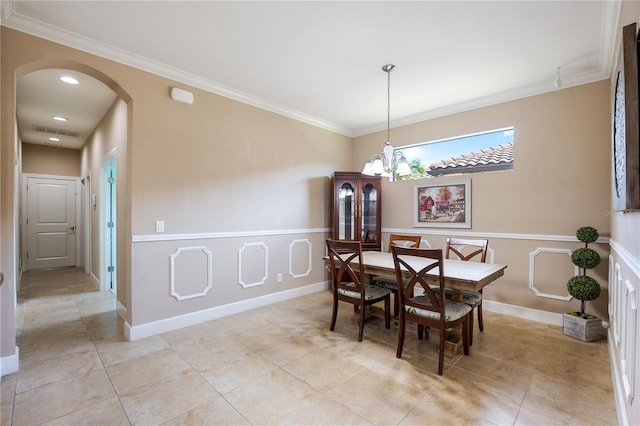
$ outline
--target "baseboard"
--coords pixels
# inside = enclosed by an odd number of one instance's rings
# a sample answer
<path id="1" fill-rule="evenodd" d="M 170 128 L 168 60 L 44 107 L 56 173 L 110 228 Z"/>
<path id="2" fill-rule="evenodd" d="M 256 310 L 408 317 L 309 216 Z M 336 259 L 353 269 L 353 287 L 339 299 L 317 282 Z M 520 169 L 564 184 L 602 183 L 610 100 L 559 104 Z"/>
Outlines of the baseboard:
<path id="1" fill-rule="evenodd" d="M 100 285 L 100 281 L 92 272 L 88 274 L 90 279 L 96 287 L 96 290 L 99 291 L 101 290 Z"/>
<path id="2" fill-rule="evenodd" d="M 483 310 L 521 318 L 527 320 L 536 321 L 552 325 L 563 327 L 563 315 L 565 314 L 538 310 L 499 302 L 492 301 L 484 299 L 482 303 Z M 609 326 L 608 321 L 603 320 L 602 325 L 605 330 L 608 330 Z"/>
<path id="3" fill-rule="evenodd" d="M 125 322 L 125 335 L 129 341 L 133 341 L 205 322 L 211 320 L 216 319 L 268 305 L 288 300 L 328 289 L 328 282 L 324 281 L 306 286 L 267 295 L 191 313 L 135 326 L 131 326 L 128 322 Z"/>
<path id="4" fill-rule="evenodd" d="M 88 275 L 90 276 L 89 277 L 93 284 L 94 284 L 96 291 L 100 291 L 100 283 L 97 277 L 92 273 Z"/>
<path id="5" fill-rule="evenodd" d="M 4 377 L 3 376 L 17 372 L 19 369 L 19 347 L 15 345 L 15 351 L 13 355 L 6 356 L 4 357 L 0 357 L 0 376 Z"/>
<path id="6" fill-rule="evenodd" d="M 563 314 L 555 313 L 528 308 L 484 299 L 482 305 L 483 310 L 521 318 L 529 320 L 536 321 L 552 325 L 563 326 Z"/>
<path id="7" fill-rule="evenodd" d="M 207 321 L 250 310 L 256 308 L 302 296 L 328 289 L 328 282 L 325 281 L 307 286 L 229 304 L 161 320 L 136 326 L 132 326 L 125 321 L 125 334 L 128 340 L 132 341 L 194 325 Z M 483 304 L 483 310 L 563 327 L 563 314 L 533 309 L 484 299 Z M 124 320 L 126 317 L 126 308 L 118 302 L 118 313 Z M 603 325 L 606 329 L 608 325 L 604 320 Z"/>
<path id="8" fill-rule="evenodd" d="M 614 337 L 609 330 L 608 341 L 608 345 L 610 360 L 610 364 L 614 394 L 614 402 L 617 414 L 617 424 L 622 425 L 629 425 L 628 420 L 625 401 L 624 400 L 624 386 L 621 380 L 622 375 L 618 369 L 618 365 L 615 361 L 617 351 Z"/>
<path id="9" fill-rule="evenodd" d="M 126 321 L 127 317 L 127 310 L 125 306 L 119 301 L 117 303 L 117 312 L 119 317 L 125 321 Z"/>

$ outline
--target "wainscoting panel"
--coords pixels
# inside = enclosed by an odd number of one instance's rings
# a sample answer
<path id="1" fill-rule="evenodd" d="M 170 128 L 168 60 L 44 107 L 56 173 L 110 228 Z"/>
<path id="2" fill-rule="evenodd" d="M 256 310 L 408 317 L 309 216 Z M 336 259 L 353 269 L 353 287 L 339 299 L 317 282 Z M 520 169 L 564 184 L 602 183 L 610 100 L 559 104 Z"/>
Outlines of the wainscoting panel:
<path id="1" fill-rule="evenodd" d="M 616 262 L 615 267 L 614 281 L 610 284 L 613 288 L 613 295 L 611 296 L 613 300 L 613 308 L 612 313 L 614 320 L 613 332 L 614 336 L 614 342 L 618 349 L 620 349 L 621 343 L 621 330 L 623 325 L 622 310 L 621 308 L 623 299 L 622 284 L 622 278 L 621 265 Z"/>
<path id="2" fill-rule="evenodd" d="M 614 327 L 614 319 L 613 314 L 614 310 L 615 290 L 615 286 L 609 286 L 609 295 L 608 306 L 609 322 L 611 327 Z M 613 256 L 609 255 L 608 260 L 608 283 L 612 283 L 615 278 L 615 262 Z"/>
<path id="3" fill-rule="evenodd" d="M 212 252 L 202 245 L 198 247 L 182 247 L 177 249 L 170 257 L 170 287 L 171 295 L 179 301 L 205 296 L 212 287 Z"/>
<path id="4" fill-rule="evenodd" d="M 621 360 L 622 380 L 627 401 L 632 404 L 634 398 L 635 378 L 637 359 L 637 345 L 638 323 L 636 296 L 635 290 L 630 282 L 626 279 L 624 287 L 624 296 L 623 313 L 624 319 L 622 336 L 623 334 L 621 353 Z"/>
<path id="5" fill-rule="evenodd" d="M 296 239 L 298 240 L 293 240 L 289 246 L 289 273 L 292 278 L 299 278 L 309 276 L 312 270 L 312 243 L 307 239 Z"/>
<path id="6" fill-rule="evenodd" d="M 614 240 L 611 240 L 611 260 L 614 272 L 610 274 L 609 293 L 610 316 L 612 325 L 609 331 L 609 350 L 611 362 L 614 392 L 619 424 L 640 424 L 640 412 L 635 396 L 638 392 L 639 380 L 638 376 L 639 372 L 638 359 L 640 353 L 638 346 L 640 339 L 640 319 L 638 313 L 638 296 L 640 292 L 640 261 Z"/>
<path id="7" fill-rule="evenodd" d="M 247 288 L 264 284 L 268 280 L 269 248 L 264 242 L 257 242 L 255 243 L 245 243 L 238 251 L 238 282 L 242 287 Z"/>
<path id="8" fill-rule="evenodd" d="M 529 272 L 529 287 L 537 297 L 549 298 L 559 300 L 570 301 L 572 298 L 566 291 L 562 294 L 555 294 L 546 292 L 541 289 L 544 284 L 544 278 L 540 277 L 545 270 L 551 270 L 550 266 L 554 260 L 547 254 L 559 255 L 563 257 L 561 264 L 566 262 L 566 256 L 569 256 L 569 265 L 572 265 L 570 257 L 572 251 L 568 249 L 548 248 L 538 247 L 536 250 L 530 253 Z M 568 274 L 566 277 L 558 278 L 557 275 L 552 278 L 567 281 L 574 275 L 578 275 L 579 271 L 579 267 L 574 267 L 574 271 L 573 275 Z M 554 266 L 553 270 L 557 271 L 558 265 L 553 262 Z"/>

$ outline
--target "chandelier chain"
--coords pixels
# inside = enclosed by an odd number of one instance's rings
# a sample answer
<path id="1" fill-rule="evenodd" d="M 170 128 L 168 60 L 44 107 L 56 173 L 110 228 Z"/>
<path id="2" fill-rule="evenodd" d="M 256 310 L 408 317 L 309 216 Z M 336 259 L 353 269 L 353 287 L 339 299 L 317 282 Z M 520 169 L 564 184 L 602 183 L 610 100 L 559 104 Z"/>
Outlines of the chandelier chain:
<path id="1" fill-rule="evenodd" d="M 395 67 L 392 63 L 382 66 L 382 70 L 387 73 L 387 139 L 382 152 L 372 155 L 369 161 L 366 162 L 362 172 L 363 174 L 393 176 L 395 173 L 399 176 L 405 176 L 411 174 L 411 169 L 405 157 L 401 151 L 396 151 L 391 143 L 390 136 L 390 73 Z"/>
<path id="2" fill-rule="evenodd" d="M 388 81 L 387 96 L 388 100 L 387 105 L 387 139 L 386 144 L 390 144 L 391 143 L 390 138 L 390 74 L 393 68 L 393 66 L 392 66 L 387 69 Z"/>

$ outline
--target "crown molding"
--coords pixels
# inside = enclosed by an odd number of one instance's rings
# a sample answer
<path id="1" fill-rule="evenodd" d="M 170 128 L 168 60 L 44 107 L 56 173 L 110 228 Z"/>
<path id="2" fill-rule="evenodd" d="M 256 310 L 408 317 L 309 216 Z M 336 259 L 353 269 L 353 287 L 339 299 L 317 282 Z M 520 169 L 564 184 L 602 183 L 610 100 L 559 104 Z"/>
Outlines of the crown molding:
<path id="1" fill-rule="evenodd" d="M 479 98 L 455 104 L 443 105 L 421 113 L 391 120 L 390 127 L 394 128 L 464 112 L 551 92 L 558 90 L 554 86 L 551 76 L 548 81 L 543 81 L 530 85 L 513 88 L 499 93 L 486 95 Z M 600 43 L 602 54 L 599 59 L 597 66 L 578 75 L 562 79 L 562 89 L 592 83 L 610 78 L 616 47 L 616 40 L 621 10 L 621 1 L 616 1 L 603 1 L 602 28 Z M 378 125 L 353 129 L 353 137 L 358 137 L 385 130 L 386 126 Z M 560 64 L 564 67 L 570 67 L 570 64 Z"/>
<path id="2" fill-rule="evenodd" d="M 354 137 L 349 129 L 266 100 L 234 89 L 216 82 L 121 49 L 20 14 L 15 10 L 15 1 L 2 1 L 2 26 L 16 30 L 72 48 L 120 63 L 212 93 L 280 115 L 298 121 L 320 128 L 349 137 Z"/>
<path id="3" fill-rule="evenodd" d="M 348 128 L 317 118 L 204 78 L 167 65 L 89 38 L 20 14 L 16 11 L 15 0 L 2 0 L 1 25 L 114 61 L 212 93 L 298 121 L 351 138 L 386 130 L 386 126 L 381 125 L 353 128 Z M 392 120 L 390 126 L 394 128 L 524 98 L 555 91 L 551 77 L 548 81 L 543 81 L 530 85 L 518 87 L 495 94 L 491 94 L 465 102 L 442 106 L 420 113 Z M 620 18 L 621 6 L 619 1 L 604 1 L 601 40 L 602 54 L 596 67 L 571 78 L 563 78 L 563 85 L 562 89 L 609 79 L 614 57 L 618 23 Z"/>

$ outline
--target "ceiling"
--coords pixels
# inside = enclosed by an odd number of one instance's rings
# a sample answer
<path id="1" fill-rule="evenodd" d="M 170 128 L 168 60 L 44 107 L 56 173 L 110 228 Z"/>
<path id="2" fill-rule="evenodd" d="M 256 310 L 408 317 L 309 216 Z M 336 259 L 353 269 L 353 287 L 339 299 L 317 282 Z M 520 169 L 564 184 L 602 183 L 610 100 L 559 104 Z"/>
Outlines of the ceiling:
<path id="1" fill-rule="evenodd" d="M 620 8 L 619 1 L 324 1 L 316 2 L 228 1 L 3 1 L 2 24 L 154 73 L 349 136 L 357 136 L 387 128 L 387 76 L 380 68 L 389 62 L 397 66 L 391 74 L 391 123 L 392 127 L 555 90 L 554 83 L 559 66 L 561 89 L 609 78 Z M 36 77 L 19 83 L 29 96 L 18 96 L 20 131 L 26 141 L 27 128 L 51 118 L 47 108 L 56 108 L 55 102 L 65 97 L 50 95 L 48 86 Z M 93 121 L 101 108 L 74 109 L 73 120 Z M 82 117 L 89 110 L 94 110 L 93 117 Z M 86 89 L 93 93 L 96 86 L 87 85 Z M 77 93 L 85 91 L 82 84 L 77 86 Z"/>

